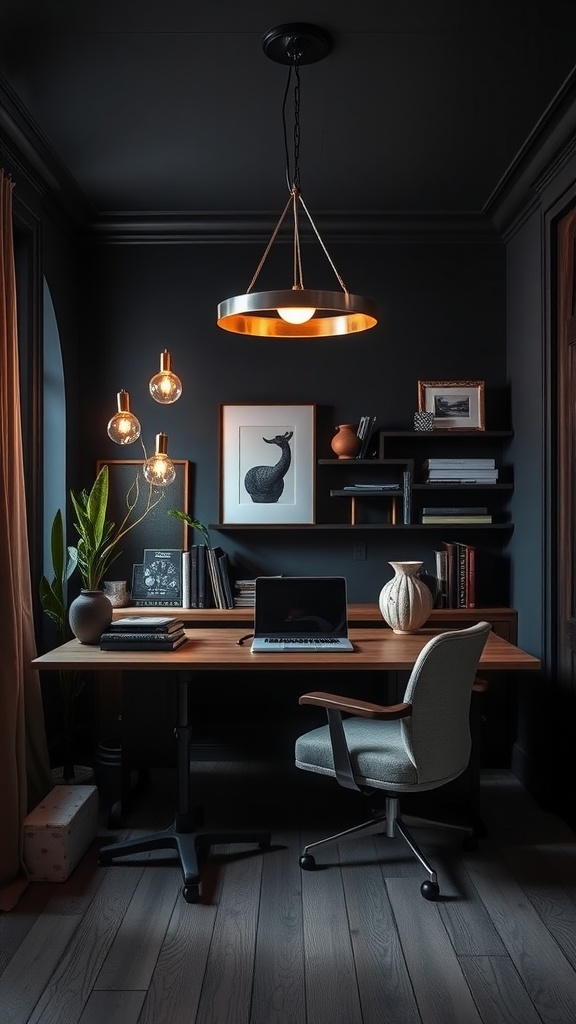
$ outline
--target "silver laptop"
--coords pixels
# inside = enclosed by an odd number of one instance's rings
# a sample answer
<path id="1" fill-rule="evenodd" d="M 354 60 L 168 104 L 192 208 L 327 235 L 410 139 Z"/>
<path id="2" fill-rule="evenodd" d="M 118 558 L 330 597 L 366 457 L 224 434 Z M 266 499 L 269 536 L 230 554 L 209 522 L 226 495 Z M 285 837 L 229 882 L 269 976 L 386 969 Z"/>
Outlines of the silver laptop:
<path id="1" fill-rule="evenodd" d="M 303 652 L 316 651 L 331 652 L 354 651 L 353 646 L 348 636 L 346 581 L 344 577 L 282 577 L 258 577 L 255 581 L 254 637 L 251 647 L 252 652 L 283 652 L 288 651 Z"/>

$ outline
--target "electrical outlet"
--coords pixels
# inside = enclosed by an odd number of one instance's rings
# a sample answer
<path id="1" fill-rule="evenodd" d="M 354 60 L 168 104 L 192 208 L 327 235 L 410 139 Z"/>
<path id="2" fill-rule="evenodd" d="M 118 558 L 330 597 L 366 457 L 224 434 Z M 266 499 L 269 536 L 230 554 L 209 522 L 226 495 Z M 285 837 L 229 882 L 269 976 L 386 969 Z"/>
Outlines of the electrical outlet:
<path id="1" fill-rule="evenodd" d="M 354 560 L 366 560 L 367 555 L 366 548 L 366 542 L 362 541 L 358 541 L 354 543 L 353 554 Z"/>

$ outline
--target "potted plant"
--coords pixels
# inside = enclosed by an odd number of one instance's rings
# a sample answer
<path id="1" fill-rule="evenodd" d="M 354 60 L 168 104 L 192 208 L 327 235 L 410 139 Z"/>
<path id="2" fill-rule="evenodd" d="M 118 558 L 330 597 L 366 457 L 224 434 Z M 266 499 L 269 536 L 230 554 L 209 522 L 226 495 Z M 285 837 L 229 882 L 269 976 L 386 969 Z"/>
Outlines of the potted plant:
<path id="1" fill-rule="evenodd" d="M 159 493 L 149 484 L 147 498 L 143 511 L 132 519 L 140 494 L 140 485 L 138 473 L 126 497 L 126 514 L 119 526 L 107 518 L 109 487 L 109 468 L 105 464 L 99 472 L 90 491 L 69 492 L 74 515 L 73 524 L 79 536 L 77 545 L 68 548 L 69 554 L 77 567 L 82 581 L 82 591 L 69 608 L 69 621 L 75 636 L 83 643 L 97 643 L 102 632 L 111 621 L 112 609 L 110 602 L 101 589 L 101 585 L 110 567 L 122 552 L 118 547 L 123 537 L 143 520 L 148 514 L 164 497 L 164 491 Z"/>

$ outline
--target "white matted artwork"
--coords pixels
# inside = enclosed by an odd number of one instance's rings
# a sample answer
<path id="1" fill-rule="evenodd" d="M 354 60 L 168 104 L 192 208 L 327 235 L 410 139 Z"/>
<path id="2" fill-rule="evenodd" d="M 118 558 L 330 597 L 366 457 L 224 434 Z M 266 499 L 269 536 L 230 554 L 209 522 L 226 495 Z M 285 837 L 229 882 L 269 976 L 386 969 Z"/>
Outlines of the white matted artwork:
<path id="1" fill-rule="evenodd" d="M 314 499 L 315 405 L 289 405 L 263 404 L 259 405 L 228 404 L 220 406 L 220 523 L 225 524 L 314 524 Z"/>

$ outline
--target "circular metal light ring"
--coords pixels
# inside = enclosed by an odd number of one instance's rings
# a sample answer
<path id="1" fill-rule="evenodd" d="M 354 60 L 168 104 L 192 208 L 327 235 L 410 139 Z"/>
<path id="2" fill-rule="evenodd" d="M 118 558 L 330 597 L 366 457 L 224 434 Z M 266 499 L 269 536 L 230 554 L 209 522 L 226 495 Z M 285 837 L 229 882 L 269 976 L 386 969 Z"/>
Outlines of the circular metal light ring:
<path id="1" fill-rule="evenodd" d="M 364 331 L 375 326 L 378 320 L 377 305 L 371 300 L 346 292 L 317 291 L 308 289 L 296 290 L 292 289 L 250 293 L 229 298 L 219 303 L 217 324 L 223 329 L 238 334 L 261 337 L 311 338 L 316 337 L 341 336 Z M 281 318 L 277 312 L 278 307 L 295 307 L 304 306 L 316 308 L 316 314 L 307 322 L 300 324 L 291 324 Z"/>
<path id="2" fill-rule="evenodd" d="M 275 27 L 268 31 L 263 38 L 262 43 L 264 53 L 271 59 L 278 63 L 286 65 L 296 65 L 301 66 L 320 61 L 329 54 L 332 48 L 332 38 L 327 31 L 317 26 L 306 23 L 287 23 Z"/>

